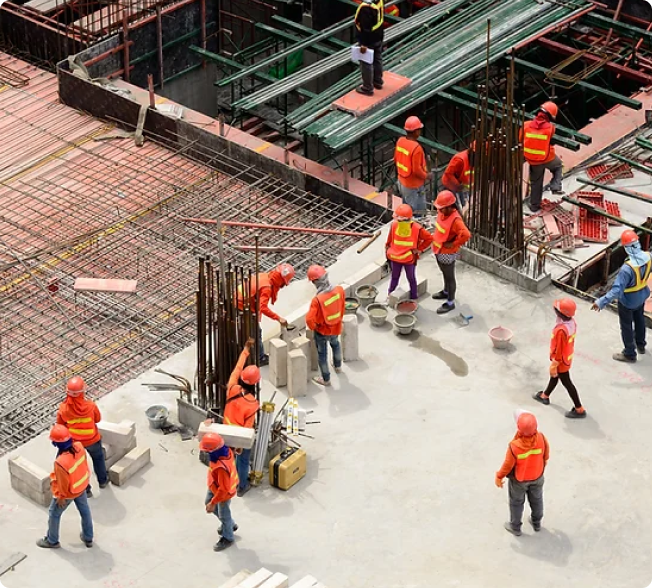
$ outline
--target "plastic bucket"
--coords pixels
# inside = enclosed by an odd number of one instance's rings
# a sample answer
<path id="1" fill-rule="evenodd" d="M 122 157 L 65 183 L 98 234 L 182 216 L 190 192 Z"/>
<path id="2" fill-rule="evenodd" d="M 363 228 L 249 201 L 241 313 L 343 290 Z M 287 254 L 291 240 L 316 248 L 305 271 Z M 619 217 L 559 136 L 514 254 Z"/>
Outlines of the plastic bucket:
<path id="1" fill-rule="evenodd" d="M 377 288 L 372 285 L 364 285 L 357 288 L 355 292 L 355 295 L 360 302 L 361 306 L 365 308 L 370 304 L 374 302 L 378 294 Z"/>
<path id="2" fill-rule="evenodd" d="M 510 342 L 513 336 L 513 332 L 510 329 L 500 326 L 491 329 L 488 333 L 493 345 L 497 349 L 505 349 L 510 346 Z"/>
<path id="3" fill-rule="evenodd" d="M 405 300 L 400 302 L 396 305 L 396 309 L 397 313 L 404 314 L 414 315 L 418 308 L 418 302 L 415 300 L 408 299 L 410 300 Z"/>
<path id="4" fill-rule="evenodd" d="M 158 429 L 162 428 L 166 421 L 169 415 L 169 411 L 165 406 L 159 405 L 150 406 L 145 412 L 150 424 L 152 429 Z"/>
<path id="5" fill-rule="evenodd" d="M 345 314 L 351 314 L 356 315 L 360 307 L 360 301 L 355 297 L 345 297 Z"/>
<path id="6" fill-rule="evenodd" d="M 368 306 L 366 310 L 370 320 L 370 323 L 374 326 L 382 326 L 386 322 L 388 314 L 388 310 L 386 306 L 382 304 L 378 303 L 373 303 Z"/>
<path id="7" fill-rule="evenodd" d="M 410 314 L 397 314 L 394 319 L 394 324 L 399 334 L 403 335 L 407 335 L 411 333 L 416 323 L 416 317 Z"/>

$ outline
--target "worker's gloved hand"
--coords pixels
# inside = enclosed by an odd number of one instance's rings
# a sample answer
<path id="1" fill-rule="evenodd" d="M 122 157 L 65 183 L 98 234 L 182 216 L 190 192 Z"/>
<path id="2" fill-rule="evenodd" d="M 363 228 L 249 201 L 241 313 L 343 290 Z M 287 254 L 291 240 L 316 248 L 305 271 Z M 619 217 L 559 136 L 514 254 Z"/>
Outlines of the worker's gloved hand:
<path id="1" fill-rule="evenodd" d="M 208 513 L 212 513 L 215 511 L 216 505 L 209 502 L 210 503 L 206 504 L 206 512 Z"/>
<path id="2" fill-rule="evenodd" d="M 552 362 L 549 369 L 549 373 L 551 377 L 558 377 L 558 363 L 556 362 Z"/>
<path id="3" fill-rule="evenodd" d="M 591 310 L 595 311 L 600 312 L 600 309 L 601 310 L 596 301 L 596 302 L 593 303 L 591 307 Z"/>
<path id="4" fill-rule="evenodd" d="M 367 47 L 365 46 L 360 46 L 360 53 L 362 54 L 366 53 L 367 49 Z"/>
<path id="5" fill-rule="evenodd" d="M 496 476 L 495 479 L 495 484 L 497 488 L 503 488 L 504 484 L 504 480 L 503 479 Z"/>
<path id="6" fill-rule="evenodd" d="M 288 326 L 288 322 L 287 320 L 283 318 L 279 318 L 279 321 L 278 321 L 283 327 L 287 327 Z"/>

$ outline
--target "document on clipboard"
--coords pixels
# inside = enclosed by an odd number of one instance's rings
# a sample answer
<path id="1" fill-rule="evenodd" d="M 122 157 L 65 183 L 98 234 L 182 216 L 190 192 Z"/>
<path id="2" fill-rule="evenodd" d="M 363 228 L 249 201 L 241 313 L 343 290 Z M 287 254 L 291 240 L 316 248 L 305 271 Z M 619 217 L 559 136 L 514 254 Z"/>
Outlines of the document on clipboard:
<path id="1" fill-rule="evenodd" d="M 361 53 L 359 45 L 353 45 L 351 48 L 351 60 L 355 63 L 359 63 L 360 61 L 371 64 L 373 63 L 374 51 L 375 50 L 367 48 L 366 53 Z"/>

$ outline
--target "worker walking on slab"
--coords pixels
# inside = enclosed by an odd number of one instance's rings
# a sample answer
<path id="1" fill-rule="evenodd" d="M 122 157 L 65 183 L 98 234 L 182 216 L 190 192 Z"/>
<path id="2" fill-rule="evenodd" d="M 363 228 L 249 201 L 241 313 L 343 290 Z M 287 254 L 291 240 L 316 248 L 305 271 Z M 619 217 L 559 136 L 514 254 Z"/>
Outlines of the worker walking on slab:
<path id="1" fill-rule="evenodd" d="M 67 395 L 65 401 L 60 404 L 57 414 L 57 423 L 68 428 L 74 441 L 80 442 L 91 457 L 94 469 L 100 488 L 105 488 L 109 483 L 104 451 L 102 446 L 101 437 L 97 424 L 101 419 L 101 414 L 97 406 L 92 400 L 85 398 L 87 387 L 85 381 L 79 376 L 74 376 L 67 383 Z M 86 486 L 87 497 L 92 497 L 91 483 Z"/>
<path id="2" fill-rule="evenodd" d="M 436 310 L 437 314 L 444 314 L 452 311 L 455 307 L 456 286 L 455 263 L 459 255 L 460 248 L 470 239 L 471 235 L 456 207 L 456 197 L 451 191 L 445 190 L 439 193 L 435 201 L 435 206 L 438 210 L 433 236 L 432 249 L 444 279 L 444 286 L 442 290 L 432 295 L 432 299 L 444 300 L 443 304 Z"/>
<path id="3" fill-rule="evenodd" d="M 413 210 L 408 204 L 400 204 L 394 214 L 394 220 L 389 230 L 386 245 L 386 256 L 391 266 L 391 278 L 388 291 L 388 297 L 397 288 L 402 271 L 405 270 L 410 289 L 410 298 L 415 301 L 418 297 L 416 271 L 417 262 L 420 254 L 427 250 L 433 241 L 433 236 L 423 227 L 413 220 Z"/>
<path id="4" fill-rule="evenodd" d="M 208 490 L 205 501 L 206 513 L 212 513 L 222 521 L 217 533 L 222 537 L 213 547 L 214 551 L 221 551 L 226 549 L 234 543 L 234 533 L 238 528 L 232 517 L 230 506 L 231 500 L 236 494 L 236 489 L 238 485 L 238 478 L 232 450 L 225 445 L 222 437 L 215 433 L 208 433 L 200 440 L 200 450 L 208 453 L 209 459 L 209 468 L 207 478 Z"/>
<path id="5" fill-rule="evenodd" d="M 544 181 L 545 170 L 551 171 L 552 177 L 550 188 L 554 194 L 562 194 L 562 160 L 556 156 L 554 148 L 551 144 L 555 131 L 555 122 L 558 112 L 558 108 L 554 102 L 549 101 L 544 103 L 537 112 L 534 120 L 525 122 L 522 133 L 524 156 L 529 165 L 530 170 L 529 193 L 529 208 L 533 213 L 540 211 Z"/>
<path id="6" fill-rule="evenodd" d="M 50 475 L 52 493 L 53 497 L 49 509 L 48 530 L 46 536 L 37 541 L 37 545 L 42 548 L 60 548 L 59 540 L 60 520 L 63 513 L 73 501 L 81 517 L 81 531 L 80 538 L 87 548 L 92 548 L 94 535 L 92 516 L 86 494 L 90 476 L 86 451 L 81 442 L 74 440 L 69 430 L 61 424 L 55 424 L 51 430 L 49 438 L 58 451 L 53 471 Z"/>
<path id="7" fill-rule="evenodd" d="M 373 64 L 360 60 L 360 66 L 362 78 L 362 85 L 356 88 L 357 92 L 364 95 L 373 96 L 374 89 L 383 89 L 383 67 L 382 56 L 384 33 L 384 0 L 363 0 L 356 10 L 354 21 L 356 30 L 357 41 L 360 47 L 360 52 L 364 54 L 369 50 L 373 51 Z"/>
<path id="8" fill-rule="evenodd" d="M 224 424 L 250 428 L 254 428 L 256 416 L 260 406 L 256 393 L 256 389 L 261 379 L 260 369 L 256 365 L 244 366 L 250 355 L 250 350 L 255 341 L 250 338 L 246 343 L 236 365 L 231 374 L 226 386 L 227 396 L 224 412 Z M 249 476 L 251 449 L 243 449 L 237 454 L 236 464 L 239 481 L 237 492 L 238 496 L 242 496 L 250 490 Z"/>
<path id="9" fill-rule="evenodd" d="M 551 404 L 549 398 L 560 380 L 566 389 L 574 405 L 572 409 L 564 414 L 568 418 L 585 418 L 587 414 L 581 403 L 577 390 L 570 377 L 570 369 L 572 364 L 577 326 L 574 317 L 576 310 L 576 303 L 569 297 L 553 301 L 553 307 L 557 317 L 556 323 L 552 333 L 550 347 L 550 359 L 551 363 L 549 368 L 550 378 L 546 390 L 537 392 L 532 398 L 545 405 Z"/>
<path id="10" fill-rule="evenodd" d="M 418 141 L 424 126 L 418 117 L 412 115 L 406 119 L 404 127 L 407 136 L 398 138 L 395 150 L 394 159 L 397 168 L 398 188 L 404 204 L 409 205 L 417 217 L 425 214 L 427 209 L 425 182 L 432 178 L 432 174 L 428 172 L 424 150 Z"/>
<path id="11" fill-rule="evenodd" d="M 540 531 L 543 514 L 543 499 L 544 471 L 549 458 L 549 446 L 546 437 L 537 430 L 538 425 L 535 415 L 526 411 L 520 411 L 516 412 L 517 432 L 508 446 L 504 462 L 495 476 L 495 485 L 499 488 L 503 488 L 505 476 L 509 479 L 508 487 L 510 514 L 510 520 L 503 525 L 506 530 L 516 536 L 521 536 L 522 518 L 526 496 L 532 512 L 529 521 L 535 532 Z"/>
<path id="12" fill-rule="evenodd" d="M 270 272 L 260 273 L 253 277 L 249 286 L 249 296 L 250 310 L 256 313 L 256 299 L 257 295 L 260 312 L 258 317 L 259 325 L 259 362 L 260 366 L 269 364 L 269 357 L 264 351 L 260 322 L 262 315 L 279 322 L 283 327 L 288 325 L 287 320 L 272 311 L 269 307 L 270 301 L 273 305 L 277 301 L 279 290 L 288 285 L 295 276 L 295 271 L 292 265 L 283 263 Z M 238 308 L 244 310 L 244 297 L 240 286 L 237 293 Z"/>
<path id="13" fill-rule="evenodd" d="M 469 199 L 470 190 L 473 182 L 474 173 L 473 169 L 475 152 L 475 140 L 470 144 L 469 148 L 458 153 L 451 158 L 442 177 L 442 183 L 444 187 L 454 193 L 456 197 L 456 204 L 458 212 L 462 213 Z"/>
<path id="14" fill-rule="evenodd" d="M 621 242 L 628 256 L 620 270 L 609 292 L 594 302 L 591 308 L 596 311 L 600 311 L 615 298 L 618 302 L 618 311 L 621 335 L 624 347 L 622 352 L 614 353 L 612 357 L 615 361 L 632 362 L 637 362 L 637 354 L 644 354 L 646 346 L 646 327 L 644 311 L 645 303 L 650 296 L 650 289 L 647 284 L 652 268 L 652 261 L 649 253 L 642 250 L 638 236 L 632 229 L 626 229 L 621 236 Z"/>
<path id="15" fill-rule="evenodd" d="M 332 287 L 325 268 L 319 265 L 312 265 L 308 268 L 307 277 L 317 290 L 317 294 L 312 300 L 306 319 L 306 326 L 314 332 L 314 339 L 318 355 L 318 362 L 321 375 L 312 378 L 315 383 L 325 386 L 331 386 L 328 358 L 328 348 L 329 344 L 332 351 L 334 368 L 337 374 L 341 372 L 342 360 L 342 351 L 339 336 L 342 332 L 342 324 L 345 308 L 345 292 L 341 286 Z"/>

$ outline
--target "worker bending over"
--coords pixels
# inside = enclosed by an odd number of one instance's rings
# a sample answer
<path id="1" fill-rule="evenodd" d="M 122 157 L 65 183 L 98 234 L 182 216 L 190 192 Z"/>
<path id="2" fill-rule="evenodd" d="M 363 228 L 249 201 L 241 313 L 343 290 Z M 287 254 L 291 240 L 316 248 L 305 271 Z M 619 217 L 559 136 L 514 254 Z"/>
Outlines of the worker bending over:
<path id="1" fill-rule="evenodd" d="M 456 197 L 456 205 L 458 212 L 462 212 L 468 201 L 471 187 L 473 180 L 473 172 L 475 149 L 475 141 L 473 141 L 469 148 L 458 153 L 451 158 L 442 177 L 442 185 L 448 190 L 454 193 Z"/>
<path id="2" fill-rule="evenodd" d="M 360 60 L 360 66 L 362 78 L 362 85 L 356 88 L 357 92 L 364 95 L 373 96 L 374 89 L 383 89 L 383 68 L 382 55 L 384 32 L 384 0 L 375 1 L 371 0 L 363 0 L 356 10 L 354 21 L 356 30 L 357 41 L 360 46 L 360 52 L 364 54 L 369 49 L 373 50 L 373 64 Z"/>
<path id="3" fill-rule="evenodd" d="M 311 265 L 308 270 L 307 277 L 317 289 L 317 294 L 312 300 L 306 319 L 306 326 L 314 332 L 314 338 L 318 354 L 318 360 L 321 376 L 312 378 L 316 383 L 325 386 L 331 386 L 328 362 L 328 346 L 330 345 L 332 351 L 334 368 L 337 374 L 341 372 L 342 360 L 342 354 L 339 336 L 342 332 L 342 323 L 345 307 L 345 292 L 341 286 L 332 287 L 325 268 L 319 265 Z"/>
<path id="4" fill-rule="evenodd" d="M 404 204 L 408 204 L 416 216 L 421 216 L 425 214 L 427 207 L 425 187 L 425 182 L 432 178 L 432 174 L 428 172 L 424 150 L 418 141 L 424 126 L 418 117 L 411 116 L 406 119 L 404 127 L 407 136 L 398 138 L 395 150 L 394 159 L 397 168 L 398 188 Z"/>

